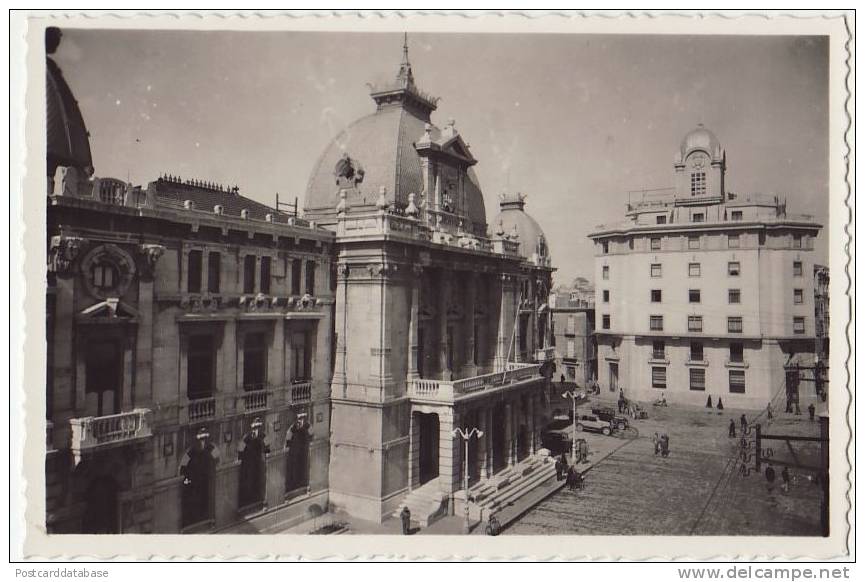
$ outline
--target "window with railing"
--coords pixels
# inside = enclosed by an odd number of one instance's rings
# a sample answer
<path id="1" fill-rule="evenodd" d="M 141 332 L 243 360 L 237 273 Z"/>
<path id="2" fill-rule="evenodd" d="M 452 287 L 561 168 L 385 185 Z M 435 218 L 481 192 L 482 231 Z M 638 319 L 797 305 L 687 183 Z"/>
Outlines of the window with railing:
<path id="1" fill-rule="evenodd" d="M 729 392 L 732 393 L 742 394 L 746 392 L 745 375 L 745 370 L 729 370 Z"/>
<path id="2" fill-rule="evenodd" d="M 198 250 L 190 250 L 188 254 L 187 285 L 187 291 L 190 293 L 201 293 L 202 275 L 202 251 Z"/>
<path id="3" fill-rule="evenodd" d="M 188 337 L 187 354 L 187 396 L 190 400 L 209 397 L 213 396 L 215 389 L 215 377 L 216 357 L 213 334 L 196 334 Z"/>
<path id="4" fill-rule="evenodd" d="M 302 382 L 310 380 L 311 376 L 312 333 L 308 331 L 300 331 L 292 333 L 291 353 L 292 351 L 292 368 L 291 373 L 293 382 Z"/>
<path id="5" fill-rule="evenodd" d="M 251 294 L 255 292 L 255 277 L 256 257 L 253 255 L 247 255 L 244 257 L 243 268 L 243 294 Z"/>
<path id="6" fill-rule="evenodd" d="M 704 348 L 702 342 L 691 342 L 690 346 L 690 350 L 689 359 L 692 361 L 699 362 L 704 360 Z"/>
<path id="7" fill-rule="evenodd" d="M 743 333 L 743 318 L 738 316 L 732 316 L 727 318 L 727 327 L 728 333 Z"/>
<path id="8" fill-rule="evenodd" d="M 650 315 L 649 326 L 650 331 L 663 331 L 663 316 L 659 315 Z"/>
<path id="9" fill-rule="evenodd" d="M 744 351 L 742 343 L 731 343 L 729 346 L 729 356 L 730 362 L 735 363 L 744 363 Z"/>
<path id="10" fill-rule="evenodd" d="M 269 295 L 271 291 L 271 271 L 272 259 L 268 256 L 261 257 L 260 280 L 260 292 L 264 294 Z"/>
<path id="11" fill-rule="evenodd" d="M 221 275 L 221 254 L 218 252 L 210 252 L 208 256 L 208 292 L 213 293 L 220 293 Z"/>
<path id="12" fill-rule="evenodd" d="M 651 367 L 651 382 L 652 388 L 661 389 L 666 389 L 667 385 L 667 372 L 666 367 L 661 366 Z"/>
<path id="13" fill-rule="evenodd" d="M 653 341 L 652 346 L 652 358 L 657 360 L 661 360 L 665 359 L 666 355 L 665 348 L 665 342 L 661 340 L 659 341 Z"/>
<path id="14" fill-rule="evenodd" d="M 728 304 L 739 304 L 741 301 L 741 293 L 740 289 L 728 289 Z"/>
<path id="15" fill-rule="evenodd" d="M 689 386 L 691 391 L 705 391 L 706 387 L 706 370 L 703 368 L 689 368 Z"/>
<path id="16" fill-rule="evenodd" d="M 265 334 L 261 332 L 247 332 L 243 338 L 243 386 L 245 391 L 264 389 L 267 379 L 267 355 L 265 339 Z"/>
<path id="17" fill-rule="evenodd" d="M 703 320 L 702 316 L 688 316 L 688 331 L 691 332 L 699 333 L 703 331 Z"/>
<path id="18" fill-rule="evenodd" d="M 316 264 L 314 260 L 310 260 L 306 262 L 305 285 L 305 293 L 311 295 L 315 295 L 315 280 Z"/>
<path id="19" fill-rule="evenodd" d="M 293 259 L 291 265 L 291 294 L 296 296 L 301 294 L 301 281 L 302 263 L 301 259 Z"/>
<path id="20" fill-rule="evenodd" d="M 656 224 L 666 224 L 667 222 L 667 217 L 663 215 L 659 215 L 657 216 L 656 217 Z"/>

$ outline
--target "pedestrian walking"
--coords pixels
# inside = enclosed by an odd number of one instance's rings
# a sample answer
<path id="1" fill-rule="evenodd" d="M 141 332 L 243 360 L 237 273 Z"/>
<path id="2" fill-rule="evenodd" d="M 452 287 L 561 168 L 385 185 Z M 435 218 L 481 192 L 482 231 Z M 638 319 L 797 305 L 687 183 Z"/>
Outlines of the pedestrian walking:
<path id="1" fill-rule="evenodd" d="M 562 474 L 563 470 L 562 463 L 560 459 L 556 459 L 555 465 L 555 469 L 557 477 L 557 481 L 561 481 L 562 479 Z"/>
<path id="2" fill-rule="evenodd" d="M 665 432 L 661 437 L 661 454 L 664 458 L 668 457 L 669 453 L 669 437 Z"/>
<path id="3" fill-rule="evenodd" d="M 405 505 L 400 513 L 400 517 L 402 526 L 402 531 L 403 535 L 408 535 L 410 532 L 410 525 L 411 513 L 408 507 Z"/>
<path id="4" fill-rule="evenodd" d="M 486 528 L 486 534 L 492 536 L 498 536 L 501 530 L 501 526 L 499 522 L 495 516 L 491 516 L 488 521 Z"/>
<path id="5" fill-rule="evenodd" d="M 743 413 L 740 417 L 740 422 L 741 428 L 743 432 L 746 430 L 747 426 L 747 418 L 745 414 Z"/>
<path id="6" fill-rule="evenodd" d="M 562 374 L 560 376 L 560 382 L 561 384 L 565 384 L 565 376 L 566 375 Z"/>
<path id="7" fill-rule="evenodd" d="M 810 421 L 814 421 L 815 417 L 815 407 L 813 403 L 813 402 L 809 404 L 808 409 L 809 419 Z"/>
<path id="8" fill-rule="evenodd" d="M 788 467 L 784 467 L 781 474 L 782 480 L 782 487 L 785 493 L 789 492 L 790 484 L 790 473 Z"/>
<path id="9" fill-rule="evenodd" d="M 769 402 L 766 409 L 767 413 L 767 419 L 770 423 L 773 418 L 773 411 L 772 407 L 771 402 Z"/>
<path id="10" fill-rule="evenodd" d="M 795 411 L 795 415 L 801 415 L 801 411 L 800 407 L 799 402 L 800 401 L 796 400 L 794 402 Z"/>
<path id="11" fill-rule="evenodd" d="M 656 456 L 659 452 L 660 448 L 660 438 L 658 432 L 655 432 L 653 438 L 653 443 L 654 453 Z"/>
<path id="12" fill-rule="evenodd" d="M 568 488 L 572 491 L 576 490 L 577 486 L 577 471 L 573 465 L 569 467 L 567 477 L 567 484 Z"/>
<path id="13" fill-rule="evenodd" d="M 728 435 L 731 439 L 736 437 L 736 426 L 735 421 L 731 418 L 729 424 Z"/>
<path id="14" fill-rule="evenodd" d="M 766 469 L 764 474 L 767 481 L 768 491 L 771 492 L 774 487 L 774 482 L 776 478 L 776 471 L 772 465 L 768 465 Z"/>
<path id="15" fill-rule="evenodd" d="M 567 458 L 564 452 L 562 452 L 560 458 L 560 462 L 561 460 L 563 474 L 567 474 L 568 469 L 569 465 Z"/>

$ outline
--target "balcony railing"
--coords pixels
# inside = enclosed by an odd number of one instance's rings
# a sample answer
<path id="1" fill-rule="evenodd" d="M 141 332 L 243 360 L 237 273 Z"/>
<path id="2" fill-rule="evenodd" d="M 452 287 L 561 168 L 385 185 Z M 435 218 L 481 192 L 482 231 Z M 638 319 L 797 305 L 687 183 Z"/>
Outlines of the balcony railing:
<path id="1" fill-rule="evenodd" d="M 556 355 L 554 347 L 547 347 L 540 349 L 536 350 L 535 355 L 535 361 L 537 362 L 542 363 L 554 360 Z"/>
<path id="2" fill-rule="evenodd" d="M 513 363 L 508 363 L 505 371 L 486 374 L 458 380 L 447 381 L 443 380 L 419 379 L 413 380 L 409 388 L 410 396 L 425 400 L 452 401 L 463 396 L 511 385 L 515 383 L 534 378 L 540 378 L 539 372 L 541 364 Z"/>
<path id="3" fill-rule="evenodd" d="M 242 395 L 243 406 L 244 410 L 250 412 L 264 410 L 268 408 L 268 398 L 271 392 L 270 390 L 265 389 L 265 385 L 262 384 L 248 385 L 244 388 L 248 391 Z"/>
<path id="4" fill-rule="evenodd" d="M 291 404 L 304 403 L 311 402 L 312 390 L 312 383 L 308 381 L 302 382 L 293 383 L 290 387 Z"/>
<path id="5" fill-rule="evenodd" d="M 191 422 L 195 422 L 210 419 L 216 416 L 216 397 L 208 397 L 190 400 L 187 405 L 187 410 L 188 420 Z"/>
<path id="6" fill-rule="evenodd" d="M 130 412 L 98 417 L 70 418 L 72 449 L 78 460 L 82 453 L 101 447 L 117 445 L 152 436 L 150 418 L 150 409 L 136 409 Z"/>

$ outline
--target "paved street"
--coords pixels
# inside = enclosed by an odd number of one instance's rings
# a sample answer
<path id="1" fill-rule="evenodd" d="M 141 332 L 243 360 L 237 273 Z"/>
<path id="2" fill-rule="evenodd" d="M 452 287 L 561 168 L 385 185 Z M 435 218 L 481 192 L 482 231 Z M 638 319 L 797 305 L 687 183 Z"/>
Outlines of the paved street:
<path id="1" fill-rule="evenodd" d="M 617 437 L 586 435 L 590 448 L 605 440 L 621 440 L 621 447 L 596 463 L 587 476 L 587 489 L 577 492 L 559 491 L 516 520 L 504 533 L 508 535 L 558 532 L 564 534 L 689 535 L 819 535 L 820 488 L 808 479 L 806 473 L 793 470 L 794 484 L 789 493 L 781 492 L 779 466 L 775 487 L 769 493 L 765 477 L 753 473 L 744 479 L 738 472 L 740 463 L 731 461 L 735 456 L 737 439 L 728 439 L 727 427 L 730 418 L 738 419 L 742 411 L 724 410 L 657 408 L 648 407 L 650 419 L 633 422 L 630 434 Z M 818 423 L 809 421 L 807 415 L 798 416 L 779 414 L 769 428 L 763 418 L 763 432 L 818 436 Z M 652 437 L 655 431 L 668 433 L 670 440 L 670 457 L 654 456 Z M 799 461 L 817 465 L 818 446 L 813 443 L 795 446 Z M 777 440 L 773 448 L 777 459 L 790 456 L 785 445 Z"/>

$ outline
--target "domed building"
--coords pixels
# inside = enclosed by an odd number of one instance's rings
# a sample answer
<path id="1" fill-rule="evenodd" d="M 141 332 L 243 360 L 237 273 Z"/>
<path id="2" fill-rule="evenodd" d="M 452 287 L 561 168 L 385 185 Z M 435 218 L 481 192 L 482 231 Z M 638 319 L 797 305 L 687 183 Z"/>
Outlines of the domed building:
<path id="1" fill-rule="evenodd" d="M 540 227 L 521 210 L 503 209 L 501 219 L 509 227 L 489 234 L 482 193 L 473 169 L 477 162 L 452 120 L 440 128 L 430 118 L 438 102 L 417 87 L 405 44 L 401 64 L 393 83 L 372 89 L 376 111 L 346 127 L 324 150 L 311 175 L 305 201 L 305 218 L 336 231 L 336 349 L 331 393 L 332 415 L 329 499 L 331 506 L 376 522 L 407 508 L 423 528 L 439 516 L 468 508 L 475 519 L 490 512 L 501 496 L 513 493 L 525 471 L 551 470 L 538 455 L 541 429 L 549 415 L 548 380 L 552 354 L 548 330 L 539 312 L 546 302 L 552 271 Z M 477 427 L 465 460 L 463 443 L 453 429 Z M 463 479 L 467 465 L 471 492 L 466 493 Z"/>
<path id="2" fill-rule="evenodd" d="M 502 235 L 508 233 L 520 243 L 519 254 L 533 264 L 540 266 L 550 266 L 551 260 L 546 238 L 540 226 L 532 216 L 525 212 L 525 204 L 526 196 L 520 193 L 513 194 L 501 194 L 500 199 L 500 211 L 492 223 L 496 233 Z"/>

